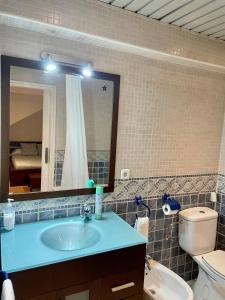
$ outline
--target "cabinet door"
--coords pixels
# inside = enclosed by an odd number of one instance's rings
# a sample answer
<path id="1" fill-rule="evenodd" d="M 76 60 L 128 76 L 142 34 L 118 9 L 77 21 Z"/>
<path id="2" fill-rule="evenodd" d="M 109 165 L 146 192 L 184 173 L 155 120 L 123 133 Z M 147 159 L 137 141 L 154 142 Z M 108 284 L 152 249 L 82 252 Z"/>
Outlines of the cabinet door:
<path id="1" fill-rule="evenodd" d="M 90 298 L 89 294 L 89 290 L 84 290 L 86 291 L 76 292 L 74 293 L 73 291 L 72 294 L 68 295 L 67 295 L 63 298 L 66 300 L 89 300 Z"/>
<path id="2" fill-rule="evenodd" d="M 62 290 L 57 292 L 56 300 L 100 300 L 99 291 L 100 284 L 98 281 L 94 281 L 94 282 L 86 284 L 73 286 Z"/>

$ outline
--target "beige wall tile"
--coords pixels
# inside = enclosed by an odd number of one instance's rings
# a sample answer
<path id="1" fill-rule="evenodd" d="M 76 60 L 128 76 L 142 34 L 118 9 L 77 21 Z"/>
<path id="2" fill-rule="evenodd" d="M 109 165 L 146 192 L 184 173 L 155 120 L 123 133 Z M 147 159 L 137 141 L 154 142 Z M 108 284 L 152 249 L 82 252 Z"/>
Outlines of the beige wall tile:
<path id="1" fill-rule="evenodd" d="M 96 0 L 68 0 L 64 1 L 60 0 L 5 0 L 0 2 L 0 11 L 10 14 L 51 24 L 68 28 L 98 36 L 109 38 L 119 41 L 166 52 L 168 53 L 213 63 L 225 65 L 225 44 L 222 42 L 212 41 L 198 34 L 191 34 L 187 31 L 174 26 L 169 26 L 150 19 L 115 7 L 111 7 Z"/>
<path id="2" fill-rule="evenodd" d="M 210 173 L 217 172 L 219 163 L 220 145 L 223 125 L 225 102 L 225 85 L 224 76 L 156 61 L 149 59 L 116 51 L 88 45 L 28 31 L 15 29 L 2 26 L 0 30 L 0 49 L 1 53 L 15 56 L 38 59 L 41 51 L 46 50 L 71 57 L 76 57 L 93 61 L 96 69 L 121 75 L 121 81 L 116 168 L 116 178 L 119 178 L 120 168 L 131 168 L 131 177 L 138 177 Z M 175 48 L 181 49 L 181 55 L 217 63 L 225 64 L 225 46 L 221 43 L 215 42 L 189 34 L 178 29 L 168 27 L 130 14 L 119 12 L 115 9 L 108 9 L 101 5 L 96 5 L 95 1 L 53 1 L 27 1 L 23 0 L 13 1 L 7 0 L 0 4 L 0 10 L 25 16 L 51 23 L 55 23 L 84 31 L 170 52 Z M 225 171 L 225 158 L 222 166 Z"/>

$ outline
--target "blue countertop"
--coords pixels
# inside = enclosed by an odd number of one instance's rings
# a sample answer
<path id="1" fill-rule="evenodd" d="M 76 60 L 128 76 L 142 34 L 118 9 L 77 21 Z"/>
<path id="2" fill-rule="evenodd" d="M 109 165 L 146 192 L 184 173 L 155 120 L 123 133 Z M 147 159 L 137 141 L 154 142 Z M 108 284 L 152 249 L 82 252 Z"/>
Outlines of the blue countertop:
<path id="1" fill-rule="evenodd" d="M 47 265 L 97 254 L 123 248 L 146 243 L 146 239 L 127 223 L 114 213 L 113 212 L 104 213 L 104 219 L 99 221 L 95 220 L 93 215 L 91 222 L 89 223 L 98 230 L 101 236 L 100 240 L 95 244 L 89 247 L 83 249 L 68 251 L 54 250 L 44 245 L 41 241 L 40 237 L 44 230 L 51 226 L 68 222 L 83 222 L 80 217 L 71 217 L 48 221 L 44 221 L 26 224 L 16 225 L 12 232 L 1 232 L 1 256 L 2 270 L 10 273 Z"/>

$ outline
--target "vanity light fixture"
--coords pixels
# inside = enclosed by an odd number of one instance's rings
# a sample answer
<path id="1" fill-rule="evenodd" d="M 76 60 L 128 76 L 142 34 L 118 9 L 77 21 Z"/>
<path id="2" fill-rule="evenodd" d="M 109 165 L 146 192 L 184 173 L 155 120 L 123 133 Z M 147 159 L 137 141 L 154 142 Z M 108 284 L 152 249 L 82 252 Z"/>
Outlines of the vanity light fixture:
<path id="1" fill-rule="evenodd" d="M 51 72 L 56 70 L 57 68 L 57 63 L 62 65 L 69 66 L 74 66 L 78 67 L 81 71 L 82 74 L 80 74 L 81 78 L 83 78 L 82 75 L 85 77 L 91 77 L 93 73 L 93 66 L 91 62 L 89 61 L 85 61 L 78 59 L 73 58 L 69 58 L 65 56 L 51 53 L 46 52 L 42 51 L 44 52 L 41 52 L 40 57 L 45 63 L 45 68 L 47 72 Z"/>

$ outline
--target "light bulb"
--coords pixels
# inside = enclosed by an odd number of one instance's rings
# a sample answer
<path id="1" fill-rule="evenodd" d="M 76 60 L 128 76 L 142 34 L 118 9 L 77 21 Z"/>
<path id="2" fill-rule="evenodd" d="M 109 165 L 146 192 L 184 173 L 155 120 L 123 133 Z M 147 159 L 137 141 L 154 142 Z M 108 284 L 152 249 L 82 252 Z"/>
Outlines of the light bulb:
<path id="1" fill-rule="evenodd" d="M 48 71 L 52 71 L 56 70 L 56 64 L 52 63 L 48 63 L 46 66 L 46 70 Z"/>
<path id="2" fill-rule="evenodd" d="M 50 55 L 48 55 L 46 60 L 46 64 L 45 67 L 46 71 L 47 71 L 51 72 L 56 70 L 57 69 L 57 65 L 56 64 L 52 59 Z"/>
<path id="3" fill-rule="evenodd" d="M 93 72 L 92 73 L 92 69 L 91 64 L 88 64 L 87 66 L 82 69 L 82 74 L 86 77 L 91 77 Z"/>

